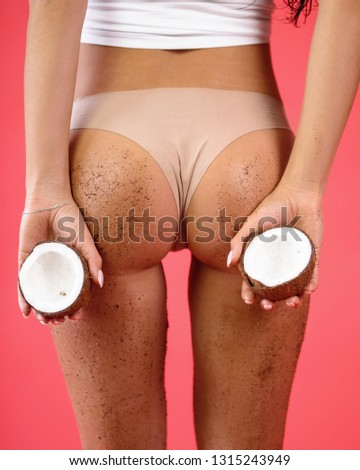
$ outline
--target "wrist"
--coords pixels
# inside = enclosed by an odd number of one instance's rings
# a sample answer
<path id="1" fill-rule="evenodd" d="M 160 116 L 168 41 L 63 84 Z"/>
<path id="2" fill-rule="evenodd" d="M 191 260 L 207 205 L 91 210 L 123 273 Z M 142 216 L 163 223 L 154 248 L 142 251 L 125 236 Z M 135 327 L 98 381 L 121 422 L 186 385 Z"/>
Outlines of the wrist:
<path id="1" fill-rule="evenodd" d="M 71 197 L 72 193 L 71 188 L 69 177 L 60 178 L 58 177 L 53 179 L 48 177 L 37 177 L 35 178 L 27 179 L 26 184 L 26 199 L 60 199 L 66 197 Z"/>
<path id="2" fill-rule="evenodd" d="M 26 170 L 26 193 L 30 195 L 35 195 L 35 197 L 42 196 L 46 197 L 50 194 L 54 193 L 56 194 L 71 193 L 71 187 L 70 178 L 68 157 L 64 158 L 63 154 L 56 154 L 51 161 L 42 156 L 41 159 L 36 160 L 32 153 L 28 152 L 26 157 L 27 161 Z"/>
<path id="3" fill-rule="evenodd" d="M 321 200 L 323 196 L 325 189 L 325 185 L 318 181 L 313 180 L 308 177 L 303 175 L 299 172 L 295 173 L 285 170 L 285 171 L 278 185 L 290 192 L 299 193 L 312 195 L 316 199 Z"/>
<path id="4" fill-rule="evenodd" d="M 41 186 L 43 187 L 36 186 L 32 188 L 27 189 L 25 199 L 25 208 L 29 209 L 31 210 L 50 206 L 69 201 L 73 201 L 73 198 L 70 187 L 55 188 L 51 189 L 47 187 Z"/>
<path id="5" fill-rule="evenodd" d="M 282 193 L 291 203 L 298 210 L 301 205 L 302 208 L 306 207 L 311 210 L 318 211 L 322 209 L 323 201 L 323 192 L 318 190 L 318 188 L 310 185 L 305 185 L 300 183 L 295 180 L 284 179 L 279 182 L 276 189 Z"/>

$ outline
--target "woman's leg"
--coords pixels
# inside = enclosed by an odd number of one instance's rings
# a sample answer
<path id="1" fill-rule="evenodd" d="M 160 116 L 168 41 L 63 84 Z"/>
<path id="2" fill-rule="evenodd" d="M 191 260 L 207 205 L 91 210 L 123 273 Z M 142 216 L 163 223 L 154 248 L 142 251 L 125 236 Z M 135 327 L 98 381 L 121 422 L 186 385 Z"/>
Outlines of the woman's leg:
<path id="1" fill-rule="evenodd" d="M 98 248 L 103 260 L 105 283 L 103 289 L 93 285 L 91 301 L 84 309 L 82 317 L 78 322 L 66 321 L 63 325 L 52 326 L 52 332 L 78 423 L 83 447 L 89 449 L 163 449 L 166 445 L 166 409 L 164 389 L 164 362 L 166 346 L 167 319 L 166 314 L 166 288 L 161 261 L 170 248 L 170 243 L 160 242 L 157 237 L 156 230 L 152 225 L 148 234 L 155 237 L 155 242 L 144 241 L 144 224 L 133 224 L 133 235 L 129 235 L 126 221 L 116 220 L 117 216 L 129 215 L 129 210 L 135 209 L 129 220 L 141 215 L 141 211 L 148 208 L 151 216 L 159 217 L 165 215 L 176 217 L 176 205 L 167 181 L 158 165 L 144 149 L 122 135 L 104 131 L 86 129 L 73 131 L 70 150 L 72 186 L 74 197 L 80 207 L 84 208 L 85 216 L 92 217 L 89 226 L 94 236 L 99 239 Z M 124 237 L 124 241 L 115 240 L 116 236 Z"/>
<path id="2" fill-rule="evenodd" d="M 211 242 L 194 242 L 194 235 L 205 235 L 197 231 L 194 224 L 189 225 L 189 246 L 193 254 L 189 290 L 195 367 L 194 384 L 194 397 L 196 432 L 199 449 L 274 449 L 282 447 L 286 415 L 292 382 L 304 335 L 308 311 L 308 298 L 298 309 L 291 309 L 281 302 L 271 312 L 263 311 L 258 300 L 252 305 L 246 305 L 241 298 L 242 278 L 237 268 L 226 269 L 226 257 L 229 250 L 229 242 L 220 241 L 219 223 L 206 223 L 216 231 Z M 283 171 L 293 143 L 293 135 L 289 130 L 258 130 L 241 137 L 228 146 L 210 166 L 196 190 L 189 207 L 187 215 L 196 217 L 203 216 L 217 217 L 221 208 L 226 208 L 226 215 L 233 217 L 249 215 L 259 203 L 276 185 Z M 229 221 L 226 225 L 228 235 L 234 235 Z"/>

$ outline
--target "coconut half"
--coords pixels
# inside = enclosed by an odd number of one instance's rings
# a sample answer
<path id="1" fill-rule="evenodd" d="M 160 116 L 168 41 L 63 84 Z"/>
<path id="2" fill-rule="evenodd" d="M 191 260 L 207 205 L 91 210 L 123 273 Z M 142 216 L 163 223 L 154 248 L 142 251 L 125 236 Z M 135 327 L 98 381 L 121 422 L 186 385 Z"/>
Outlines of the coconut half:
<path id="1" fill-rule="evenodd" d="M 271 300 L 282 300 L 292 296 L 301 294 L 311 278 L 315 265 L 315 251 L 313 243 L 306 233 L 299 229 L 292 227 L 277 227 L 265 231 L 258 235 L 251 237 L 246 243 L 239 262 L 239 268 L 248 284 L 258 296 Z"/>
<path id="2" fill-rule="evenodd" d="M 20 291 L 28 304 L 36 311 L 47 317 L 57 318 L 74 313 L 89 301 L 91 284 L 87 262 L 74 247 L 55 241 L 45 241 L 36 244 L 21 266 L 18 279 Z"/>

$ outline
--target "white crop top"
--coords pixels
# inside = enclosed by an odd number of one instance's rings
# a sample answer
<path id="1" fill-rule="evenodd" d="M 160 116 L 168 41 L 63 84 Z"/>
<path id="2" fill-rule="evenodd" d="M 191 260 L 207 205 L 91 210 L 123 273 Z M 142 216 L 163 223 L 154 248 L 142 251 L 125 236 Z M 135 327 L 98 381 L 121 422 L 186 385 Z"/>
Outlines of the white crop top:
<path id="1" fill-rule="evenodd" d="M 138 1 L 134 0 L 127 1 L 117 0 L 89 0 L 81 36 L 81 42 L 102 45 L 132 48 L 165 49 L 184 49 L 217 47 L 264 43 L 269 42 L 271 27 L 271 16 L 275 6 L 273 0 L 250 0 L 224 1 L 216 0 L 212 1 L 204 0 L 185 1 L 147 0 Z"/>

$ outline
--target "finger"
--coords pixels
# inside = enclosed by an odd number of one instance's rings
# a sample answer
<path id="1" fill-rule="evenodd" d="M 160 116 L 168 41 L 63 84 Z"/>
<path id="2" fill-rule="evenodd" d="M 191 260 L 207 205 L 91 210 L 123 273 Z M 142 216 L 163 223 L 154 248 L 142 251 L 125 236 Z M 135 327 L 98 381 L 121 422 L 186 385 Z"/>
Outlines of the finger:
<path id="1" fill-rule="evenodd" d="M 65 322 L 65 318 L 54 318 L 56 319 L 51 319 L 50 322 L 54 325 L 59 325 Z"/>
<path id="2" fill-rule="evenodd" d="M 261 306 L 264 310 L 269 311 L 275 308 L 275 302 L 272 301 L 267 299 L 262 299 L 261 302 Z"/>
<path id="3" fill-rule="evenodd" d="M 49 323 L 49 319 L 43 315 L 38 312 L 34 311 L 34 316 L 38 319 L 40 323 L 45 324 Z"/>
<path id="4" fill-rule="evenodd" d="M 82 316 L 82 309 L 79 309 L 79 310 L 72 314 L 67 317 L 72 321 L 78 321 Z"/>
<path id="5" fill-rule="evenodd" d="M 28 318 L 31 312 L 31 308 L 28 303 L 27 303 L 23 297 L 19 288 L 19 286 L 17 286 L 18 294 L 18 303 L 23 316 L 25 317 L 23 318 Z"/>
<path id="6" fill-rule="evenodd" d="M 305 288 L 304 292 L 308 294 L 310 294 L 314 292 L 317 288 L 318 287 L 319 273 L 319 266 L 317 262 L 312 276 L 312 277 L 308 284 Z"/>
<path id="7" fill-rule="evenodd" d="M 286 305 L 291 308 L 296 308 L 301 306 L 303 297 L 301 296 L 293 296 L 287 299 L 286 300 Z"/>
<path id="8" fill-rule="evenodd" d="M 93 239 L 90 232 L 86 226 L 84 233 L 84 242 L 79 243 L 78 247 L 80 251 L 86 260 L 88 264 L 91 280 L 102 288 L 104 283 L 104 275 L 102 269 L 102 259 L 96 247 Z"/>
<path id="9" fill-rule="evenodd" d="M 242 298 L 246 304 L 251 304 L 254 302 L 255 298 L 254 292 L 253 291 L 250 287 L 245 280 L 243 280 L 241 294 Z"/>
<path id="10" fill-rule="evenodd" d="M 307 294 L 312 294 L 317 288 L 317 283 L 312 281 L 311 280 L 307 286 L 306 285 L 305 292 Z"/>
<path id="11" fill-rule="evenodd" d="M 29 304 L 27 303 L 22 294 L 19 287 L 19 280 L 18 283 L 17 287 L 18 297 L 18 301 L 19 307 L 24 317 L 24 318 L 28 318 L 31 312 L 31 308 Z M 28 255 L 29 254 L 28 252 L 23 250 L 19 250 L 18 255 L 18 272 L 19 272 L 22 265 L 22 264 Z"/>
<path id="12" fill-rule="evenodd" d="M 254 225 L 256 217 L 253 213 L 252 216 L 248 218 L 237 234 L 233 237 L 230 244 L 231 248 L 227 260 L 227 266 L 229 267 L 235 265 L 239 261 L 243 248 L 244 242 L 249 236 L 255 232 L 254 229 L 251 230 Z"/>
<path id="13" fill-rule="evenodd" d="M 261 204 L 247 219 L 237 234 L 233 238 L 231 241 L 231 250 L 227 262 L 228 267 L 235 265 L 239 261 L 244 245 L 250 236 L 255 235 L 272 227 L 277 225 L 277 220 L 273 217 L 261 217 L 261 214 L 263 211 Z"/>

